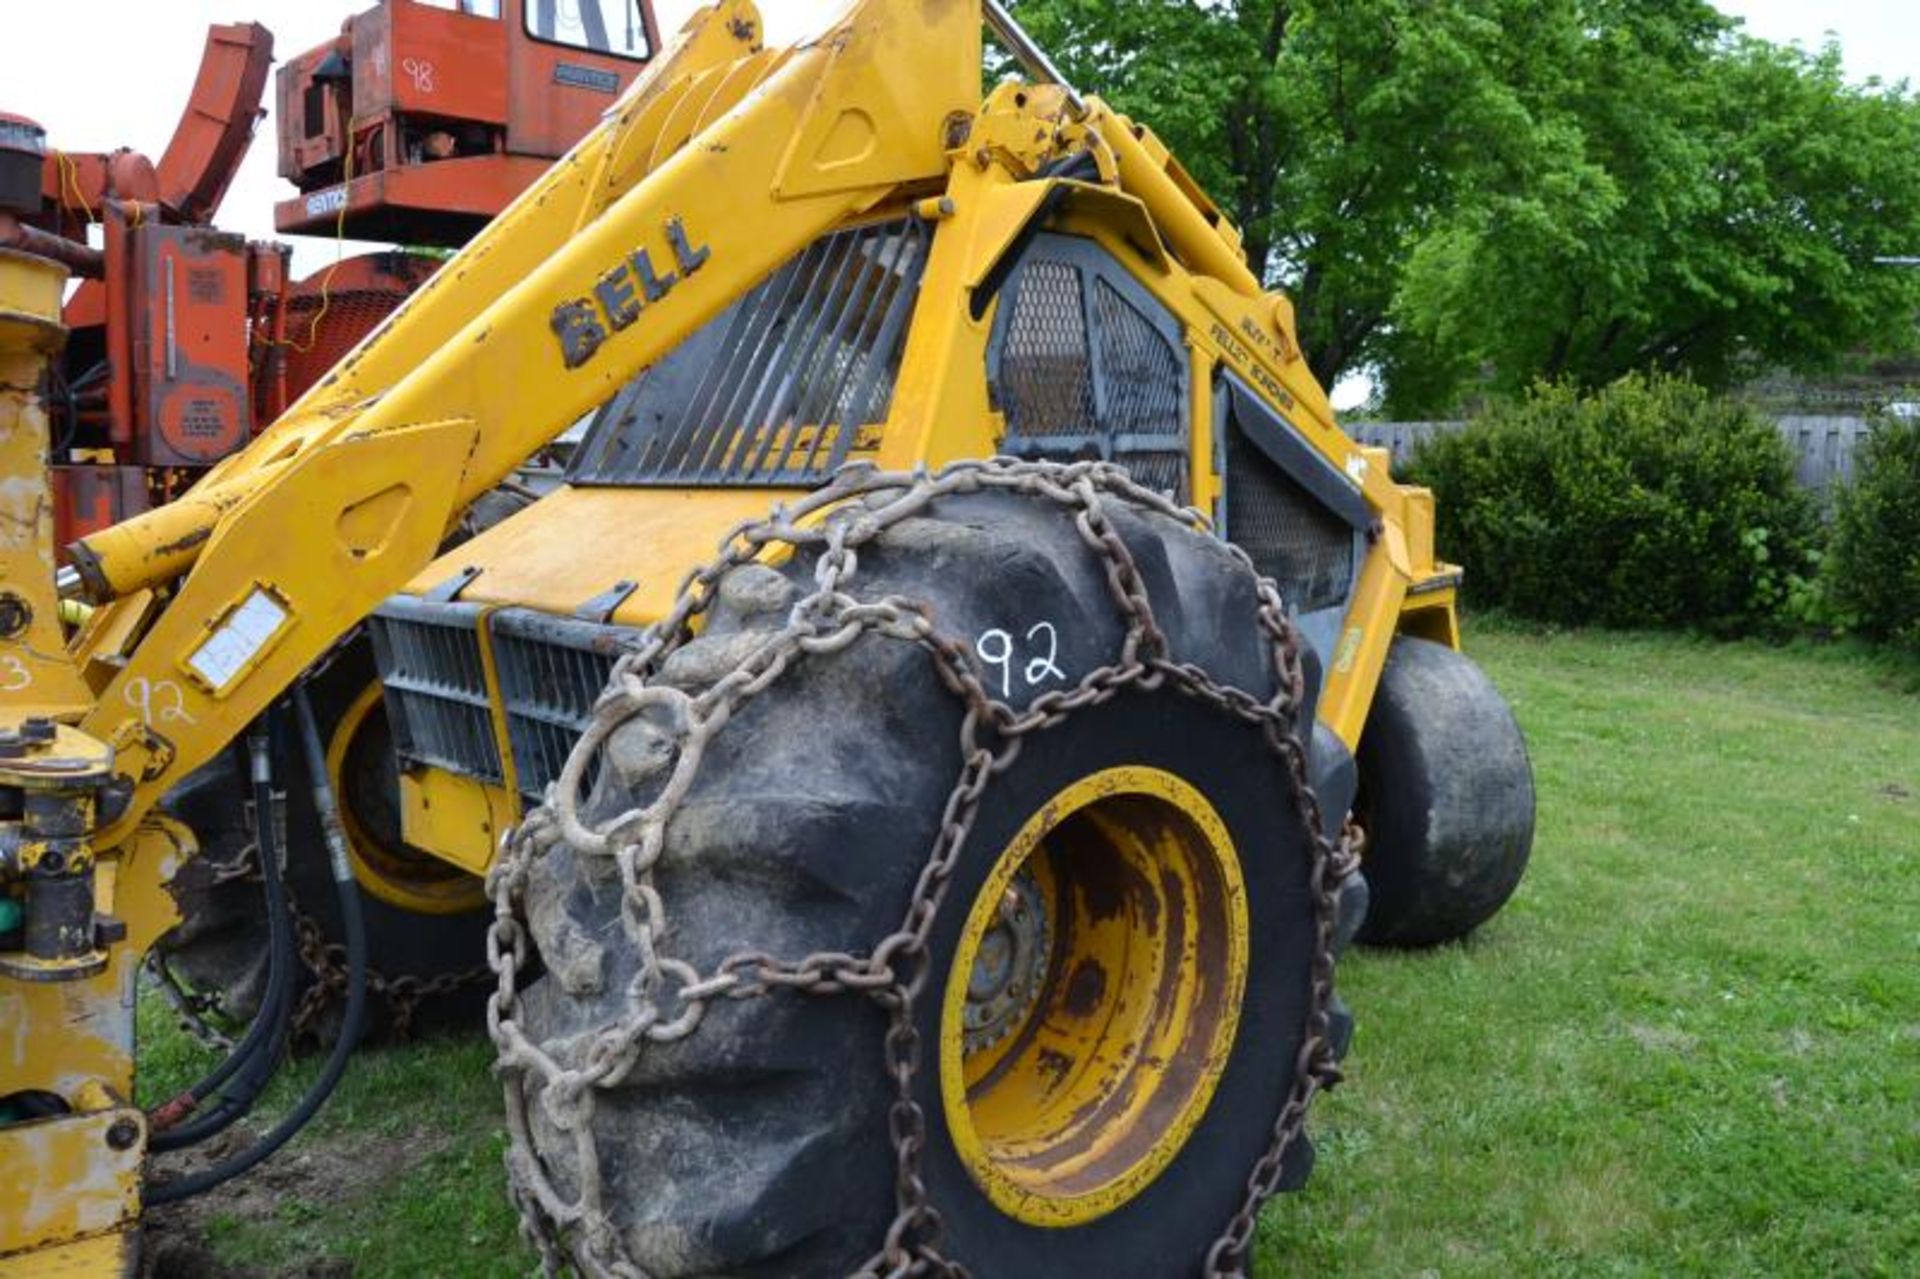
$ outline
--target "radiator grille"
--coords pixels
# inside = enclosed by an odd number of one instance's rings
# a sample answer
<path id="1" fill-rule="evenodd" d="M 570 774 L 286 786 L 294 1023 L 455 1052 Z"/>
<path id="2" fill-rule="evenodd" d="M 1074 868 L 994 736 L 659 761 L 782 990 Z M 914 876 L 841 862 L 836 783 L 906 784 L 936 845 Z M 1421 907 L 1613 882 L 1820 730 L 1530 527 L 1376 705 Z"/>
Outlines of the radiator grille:
<path id="1" fill-rule="evenodd" d="M 476 606 L 433 602 L 402 596 L 388 601 L 369 623 L 400 760 L 405 764 L 430 766 L 498 785 L 505 783 L 481 652 L 480 611 Z M 486 622 L 518 790 L 531 801 L 541 801 L 548 785 L 557 779 L 620 655 L 639 640 L 639 630 L 521 610 L 495 612 Z"/>
<path id="2" fill-rule="evenodd" d="M 1277 583 L 1285 603 L 1301 614 L 1343 604 L 1349 594 L 1355 567 L 1355 529 L 1320 502 L 1245 437 L 1237 425 L 1229 430 L 1226 511 L 1228 537 L 1246 551 L 1258 569 Z"/>
<path id="3" fill-rule="evenodd" d="M 574 464 L 570 479 L 582 485 L 798 485 L 821 482 L 843 463 L 865 429 L 883 422 L 890 408 L 908 323 L 926 261 L 927 233 L 919 220 L 907 220 L 834 233 L 817 241 L 624 388 L 599 414 Z"/>
<path id="4" fill-rule="evenodd" d="M 402 763 L 432 766 L 500 785 L 504 777 L 493 731 L 477 627 L 478 610 L 471 606 L 429 603 L 408 597 L 395 597 L 369 620 L 369 630 L 385 691 L 386 703 L 397 753 Z"/>
<path id="5" fill-rule="evenodd" d="M 609 681 L 616 659 L 639 638 L 638 631 L 517 610 L 499 613 L 489 622 L 519 791 L 530 800 L 541 800 L 548 785 L 558 779 L 572 748 L 586 728 L 592 707 Z M 597 766 L 590 766 L 584 783 L 590 788 Z"/>

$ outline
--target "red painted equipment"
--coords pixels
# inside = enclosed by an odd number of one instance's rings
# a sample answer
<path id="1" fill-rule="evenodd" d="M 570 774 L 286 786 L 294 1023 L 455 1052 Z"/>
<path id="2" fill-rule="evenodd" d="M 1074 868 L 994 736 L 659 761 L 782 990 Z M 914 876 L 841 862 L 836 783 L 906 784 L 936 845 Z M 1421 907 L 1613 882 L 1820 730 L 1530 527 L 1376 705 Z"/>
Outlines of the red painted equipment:
<path id="1" fill-rule="evenodd" d="M 277 91 L 280 173 L 303 193 L 276 206 L 276 226 L 282 233 L 332 235 L 343 225 L 346 236 L 452 247 L 464 242 L 586 132 L 632 81 L 659 44 L 651 3 L 640 0 L 452 0 L 436 5 L 410 0 L 390 0 L 345 22 L 340 37 L 289 61 L 279 72 Z"/>
<path id="2" fill-rule="evenodd" d="M 258 23 L 211 27 L 188 107 L 158 163 L 132 150 L 82 154 L 47 147 L 40 127 L 24 117 L 0 113 L 0 247 L 60 260 L 82 281 L 64 308 L 70 343 L 47 396 L 54 420 L 54 483 L 59 546 L 169 500 L 272 420 L 418 288 L 438 265 L 432 256 L 396 251 L 346 259 L 296 283 L 289 278 L 290 249 L 215 231 L 210 225 L 251 143 L 272 61 L 272 35 Z M 660 43 L 650 0 L 385 0 L 343 23 L 340 37 L 289 61 L 277 74 L 279 170 L 302 194 L 275 208 L 281 232 L 453 247 L 484 225 L 591 127 L 640 72 Z M 100 248 L 86 241 L 100 225 Z"/>
<path id="3" fill-rule="evenodd" d="M 430 256 L 396 251 L 351 257 L 300 282 L 289 293 L 284 313 L 287 340 L 272 353 L 283 365 L 288 386 L 301 391 L 314 384 L 436 271 L 440 261 Z"/>
<path id="4" fill-rule="evenodd" d="M 169 499 L 206 467 L 246 443 L 259 423 L 253 402 L 250 318 L 279 306 L 280 298 L 254 296 L 255 259 L 277 259 L 281 250 L 215 231 L 206 225 L 234 178 L 254 131 L 272 58 L 272 36 L 258 23 L 211 27 L 189 104 L 158 164 L 133 150 L 81 154 L 48 148 L 41 164 L 38 207 L 13 227 L 0 222 L 0 242 L 63 261 L 84 281 L 64 307 L 70 342 L 48 398 L 53 409 L 57 537 L 71 538 Z M 92 225 L 102 227 L 98 250 L 85 243 Z"/>

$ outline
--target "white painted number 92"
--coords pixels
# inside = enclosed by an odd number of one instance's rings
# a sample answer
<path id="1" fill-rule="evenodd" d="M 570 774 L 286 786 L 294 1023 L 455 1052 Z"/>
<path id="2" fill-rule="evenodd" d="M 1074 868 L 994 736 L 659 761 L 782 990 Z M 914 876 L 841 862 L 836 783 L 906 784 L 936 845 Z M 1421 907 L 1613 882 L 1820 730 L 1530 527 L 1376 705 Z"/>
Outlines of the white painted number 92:
<path id="1" fill-rule="evenodd" d="M 1027 687 L 1037 687 L 1051 680 L 1065 681 L 1066 675 L 1057 664 L 1059 636 L 1053 623 L 1042 621 L 1029 628 L 1025 634 L 1027 659 L 1018 670 Z M 1002 697 L 1011 697 L 1016 667 L 1015 639 L 1008 631 L 992 629 L 980 634 L 975 645 L 975 652 L 986 666 L 999 668 Z"/>

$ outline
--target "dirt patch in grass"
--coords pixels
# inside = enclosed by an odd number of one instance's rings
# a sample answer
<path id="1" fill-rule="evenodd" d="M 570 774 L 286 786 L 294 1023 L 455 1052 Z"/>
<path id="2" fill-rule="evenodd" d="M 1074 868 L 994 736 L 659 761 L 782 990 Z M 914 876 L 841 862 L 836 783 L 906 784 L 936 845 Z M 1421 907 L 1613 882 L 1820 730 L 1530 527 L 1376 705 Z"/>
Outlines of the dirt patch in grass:
<path id="1" fill-rule="evenodd" d="M 1628 1025 L 1627 1034 L 1640 1048 L 1653 1052 L 1691 1053 L 1698 1045 L 1698 1037 L 1673 1027 L 1640 1025 L 1636 1023 Z"/>
<path id="2" fill-rule="evenodd" d="M 151 1210 L 144 1218 L 142 1279 L 353 1279 L 355 1267 L 345 1258 L 306 1258 L 293 1265 L 237 1263 L 224 1259 L 214 1245 L 214 1236 L 280 1228 L 291 1207 L 302 1204 L 343 1204 L 372 1199 L 402 1183 L 412 1171 L 450 1145 L 445 1133 L 422 1127 L 399 1141 L 361 1131 L 306 1132 L 256 1169 L 193 1199 Z M 258 1132 L 241 1125 L 197 1148 L 161 1158 L 157 1168 L 164 1179 L 191 1174 L 223 1161 L 256 1140 Z"/>

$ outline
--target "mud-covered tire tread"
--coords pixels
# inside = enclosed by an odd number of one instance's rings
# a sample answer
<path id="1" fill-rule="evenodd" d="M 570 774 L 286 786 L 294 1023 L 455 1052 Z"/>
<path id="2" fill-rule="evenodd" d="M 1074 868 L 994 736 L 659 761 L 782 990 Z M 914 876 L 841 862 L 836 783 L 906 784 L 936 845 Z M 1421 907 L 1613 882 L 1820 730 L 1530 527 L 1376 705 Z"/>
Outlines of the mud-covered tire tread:
<path id="1" fill-rule="evenodd" d="M 649 1048 L 621 1085 L 600 1094 L 593 1111 L 605 1193 L 628 1253 L 656 1279 L 805 1279 L 843 1274 L 873 1251 L 894 1211 L 892 1151 L 886 1137 L 881 1008 L 864 997 L 778 994 L 713 1004 L 690 1038 Z M 817 949 L 864 949 L 897 927 L 959 769 L 958 707 L 918 648 L 869 636 L 843 654 L 807 660 L 744 708 L 710 744 L 692 793 L 673 818 L 655 880 L 669 914 L 668 952 L 705 972 L 744 948 L 792 959 Z M 1203 787 L 1243 833 L 1253 826 L 1274 838 L 1246 839 L 1274 860 L 1252 866 L 1256 960 L 1266 960 L 1231 1068 L 1197 1140 L 1141 1198 L 1085 1229 L 1045 1232 L 997 1214 L 954 1162 L 938 1100 L 937 1064 L 924 1061 L 915 1081 L 935 1139 L 924 1168 L 954 1250 L 982 1276 L 1058 1275 L 1063 1255 L 1108 1279 L 1179 1279 L 1226 1223 L 1288 1085 L 1306 1008 L 1307 856 L 1281 771 L 1251 731 L 1168 688 L 1154 694 L 1128 693 L 1028 742 L 1017 765 L 993 786 L 933 938 L 935 978 L 915 1009 L 928 1054 L 937 1042 L 938 985 L 970 891 L 1005 836 L 1068 779 L 1111 762 L 1147 762 L 1185 773 L 1209 750 L 1246 785 Z M 856 595 L 900 595 L 928 603 L 943 634 L 970 637 L 1042 610 L 1061 636 L 1060 664 L 1072 680 L 1117 653 L 1123 631 L 1099 562 L 1057 507 L 995 494 L 948 499 L 861 549 Z M 618 1017 L 636 960 L 617 941 L 618 874 L 559 845 L 535 860 L 525 896 L 530 927 L 549 973 L 523 995 L 521 1022 L 551 1053 Z M 1222 682 L 1270 696 L 1271 652 L 1255 624 L 1255 585 L 1222 545 L 1171 520 L 1126 509 L 1114 512 L 1178 659 L 1195 661 Z M 564 1195 L 577 1193 L 565 1144 L 536 1101 L 528 1110 L 546 1169 Z M 737 616 L 721 605 L 684 655 L 781 622 L 778 612 Z M 590 822 L 634 803 L 604 783 L 582 813 Z M 811 557 L 802 553 L 782 570 L 799 592 L 810 579 Z M 1304 1145 L 1289 1162 L 1289 1183 L 1302 1180 L 1312 1155 Z M 1228 1129 L 1239 1147 L 1227 1158 L 1204 1145 Z"/>
<path id="2" fill-rule="evenodd" d="M 196 771 L 164 798 L 162 810 L 192 829 L 200 846 L 199 856 L 182 867 L 169 887 L 181 920 L 157 942 L 157 953 L 194 991 L 217 998 L 220 1017 L 237 1022 L 249 1019 L 264 997 L 267 974 L 263 889 L 254 879 L 221 879 L 241 863 L 255 843 L 245 799 L 246 774 L 230 750 Z"/>

